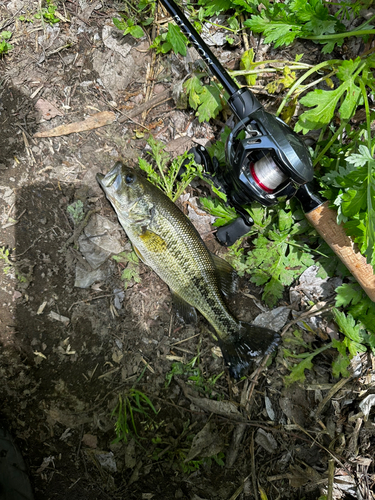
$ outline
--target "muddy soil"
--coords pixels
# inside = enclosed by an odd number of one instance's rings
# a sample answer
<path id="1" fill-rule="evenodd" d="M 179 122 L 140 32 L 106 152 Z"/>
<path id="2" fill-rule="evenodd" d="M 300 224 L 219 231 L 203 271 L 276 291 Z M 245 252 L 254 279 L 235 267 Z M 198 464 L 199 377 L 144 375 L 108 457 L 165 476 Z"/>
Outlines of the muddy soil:
<path id="1" fill-rule="evenodd" d="M 96 172 L 106 173 L 119 158 L 135 166 L 138 157 L 144 155 L 148 133 L 165 142 L 172 156 L 220 135 L 221 121 L 201 125 L 190 110 L 179 110 L 169 94 L 145 114 L 126 118 L 140 104 L 169 90 L 188 73 L 184 59 L 170 55 L 155 59 L 146 37 L 140 40 L 120 36 L 110 20 L 117 12 L 112 2 L 59 2 L 60 23 L 51 26 L 34 18 L 34 23 L 19 21 L 19 15 L 35 15 L 38 2 L 15 0 L 0 3 L 1 28 L 13 31 L 13 50 L 0 61 L 0 246 L 2 250 L 0 288 L 0 423 L 13 433 L 28 465 L 36 499 L 161 499 L 217 500 L 256 498 L 262 487 L 270 499 L 317 499 L 328 487 L 328 463 L 334 454 L 343 488 L 336 488 L 336 498 L 357 498 L 361 480 L 373 485 L 374 424 L 370 421 L 358 424 L 360 379 L 352 379 L 335 394 L 335 401 L 322 406 L 318 419 L 314 412 L 337 381 L 331 379 L 328 354 L 322 356 L 304 385 L 285 389 L 282 378 L 286 373 L 280 351 L 273 363 L 238 383 L 229 378 L 219 351 L 210 335 L 210 326 L 201 316 L 195 327 L 179 323 L 173 311 L 170 292 L 158 276 L 140 262 L 137 267 L 139 280 L 131 280 L 125 290 L 121 275 L 126 264 L 113 260 L 112 255 L 132 248 L 95 179 Z M 229 305 L 239 319 L 251 321 L 264 310 L 258 300 L 261 292 L 244 278 Z M 111 124 L 87 131 L 36 139 L 34 133 L 82 120 L 101 111 L 114 111 L 115 120 Z M 134 408 L 134 426 L 129 418 L 126 439 L 115 439 L 120 401 L 128 413 Z M 107 241 L 95 249 L 105 259 L 96 267 L 89 264 L 84 247 L 107 237 Z M 371 360 L 364 355 L 362 372 L 368 384 L 373 383 Z M 225 253 L 209 230 L 204 236 L 211 251 Z M 230 67 L 239 63 L 235 48 L 221 56 Z M 136 389 L 149 398 L 137 406 Z"/>

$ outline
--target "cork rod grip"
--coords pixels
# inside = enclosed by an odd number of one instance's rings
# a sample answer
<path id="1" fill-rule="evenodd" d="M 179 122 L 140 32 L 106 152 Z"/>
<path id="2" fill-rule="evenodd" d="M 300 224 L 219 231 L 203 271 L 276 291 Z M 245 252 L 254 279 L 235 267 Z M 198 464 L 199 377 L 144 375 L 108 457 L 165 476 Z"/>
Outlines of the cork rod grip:
<path id="1" fill-rule="evenodd" d="M 371 300 L 375 302 L 375 277 L 372 266 L 367 263 L 365 257 L 361 254 L 356 246 L 351 239 L 346 233 L 342 225 L 338 225 L 336 219 L 337 215 L 336 212 L 328 207 L 329 202 L 327 201 L 312 211 L 306 214 L 306 218 L 314 227 L 352 274 Z"/>

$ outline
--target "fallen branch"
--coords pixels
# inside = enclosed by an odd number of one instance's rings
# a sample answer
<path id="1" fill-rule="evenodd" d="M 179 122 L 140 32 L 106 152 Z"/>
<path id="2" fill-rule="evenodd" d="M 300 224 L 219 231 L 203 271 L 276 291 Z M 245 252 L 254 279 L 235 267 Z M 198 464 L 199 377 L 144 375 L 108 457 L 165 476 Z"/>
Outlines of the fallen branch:
<path id="1" fill-rule="evenodd" d="M 118 119 L 118 123 L 123 123 L 129 119 L 131 119 L 139 115 L 153 107 L 159 104 L 165 100 L 167 100 L 172 97 L 172 89 L 168 89 L 157 95 L 151 99 L 129 111 L 128 113 L 122 113 L 125 115 Z"/>
<path id="2" fill-rule="evenodd" d="M 82 121 L 62 125 L 46 131 L 34 133 L 34 137 L 40 138 L 49 137 L 55 137 L 69 134 L 79 132 L 86 131 L 98 128 L 110 124 L 115 121 L 116 117 L 115 113 L 108 111 L 103 111 L 90 116 L 86 119 Z"/>

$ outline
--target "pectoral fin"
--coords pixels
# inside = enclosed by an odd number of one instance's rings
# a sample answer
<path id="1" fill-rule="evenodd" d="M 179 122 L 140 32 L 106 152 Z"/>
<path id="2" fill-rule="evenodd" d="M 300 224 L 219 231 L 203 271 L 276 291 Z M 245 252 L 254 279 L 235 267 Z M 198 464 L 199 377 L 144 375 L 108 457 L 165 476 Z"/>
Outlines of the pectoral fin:
<path id="1" fill-rule="evenodd" d="M 133 245 L 133 247 L 134 251 L 139 259 L 144 263 L 145 263 L 144 259 L 142 255 L 138 249 L 138 248 Z"/>
<path id="2" fill-rule="evenodd" d="M 221 258 L 211 253 L 212 258 L 216 269 L 220 287 L 225 296 L 229 296 L 235 293 L 237 286 L 238 276 L 236 272 L 232 266 L 228 262 Z"/>
<path id="3" fill-rule="evenodd" d="M 167 247 L 167 245 L 164 239 L 152 231 L 147 229 L 145 229 L 140 236 L 141 239 L 143 243 L 147 248 L 150 251 L 156 253 L 160 253 L 164 251 Z"/>
<path id="4" fill-rule="evenodd" d="M 196 324 L 197 320 L 197 314 L 195 308 L 189 304 L 176 293 L 172 289 L 171 292 L 173 301 L 173 305 L 177 315 L 187 323 L 190 324 Z"/>

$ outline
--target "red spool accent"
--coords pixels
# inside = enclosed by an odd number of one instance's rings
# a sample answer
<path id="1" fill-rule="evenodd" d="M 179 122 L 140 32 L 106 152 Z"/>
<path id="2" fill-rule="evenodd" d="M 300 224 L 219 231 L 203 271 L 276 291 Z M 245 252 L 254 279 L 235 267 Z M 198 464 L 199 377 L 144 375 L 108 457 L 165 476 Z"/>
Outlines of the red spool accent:
<path id="1" fill-rule="evenodd" d="M 273 191 L 274 190 L 269 188 L 265 185 L 264 185 L 258 177 L 255 171 L 254 164 L 252 161 L 250 164 L 250 171 L 255 181 L 262 189 L 268 193 L 272 193 Z"/>

